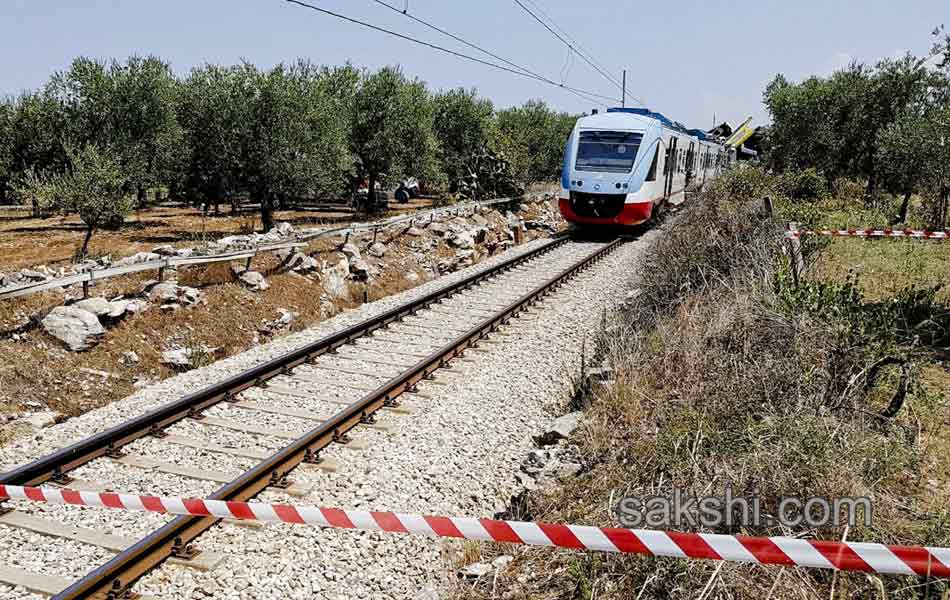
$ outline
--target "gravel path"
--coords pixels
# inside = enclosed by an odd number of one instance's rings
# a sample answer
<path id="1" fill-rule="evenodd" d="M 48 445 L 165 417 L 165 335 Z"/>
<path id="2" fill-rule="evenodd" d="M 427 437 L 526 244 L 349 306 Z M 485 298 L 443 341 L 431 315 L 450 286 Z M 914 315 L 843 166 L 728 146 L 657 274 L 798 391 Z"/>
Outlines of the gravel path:
<path id="1" fill-rule="evenodd" d="M 335 445 L 323 454 L 339 463 L 338 473 L 303 466 L 294 472 L 293 480 L 311 493 L 294 501 L 310 504 L 440 514 L 490 516 L 515 490 L 514 472 L 531 446 L 531 440 L 555 415 L 569 392 L 569 375 L 577 363 L 581 337 L 599 324 L 603 306 L 621 299 L 627 279 L 612 276 L 630 270 L 649 240 L 643 240 L 624 246 L 547 299 L 527 317 L 513 322 L 506 330 L 517 335 L 496 335 L 487 352 L 471 352 L 432 382 L 421 383 L 419 395 L 404 397 L 412 414 L 379 413 L 381 429 L 360 428 L 353 436 L 369 445 L 363 452 Z M 206 573 L 168 564 L 141 581 L 136 592 L 167 597 L 262 598 L 411 598 L 428 583 L 437 586 L 448 571 L 445 555 L 454 542 L 275 525 L 249 528 L 224 523 L 198 539 L 197 547 L 229 555 L 224 565 Z M 49 452 L 71 440 L 112 425 L 157 405 L 319 338 L 523 252 L 542 242 L 535 242 L 471 268 L 339 316 L 318 326 L 143 390 L 132 397 L 45 431 L 37 437 L 0 449 L 0 462 L 10 467 Z M 150 437 L 132 444 L 128 450 L 157 460 L 169 455 L 191 466 L 230 472 L 250 466 L 249 459 L 174 446 Z M 144 473 L 152 491 L 171 493 L 185 485 L 178 476 L 151 472 L 107 461 L 98 461 L 75 472 L 77 478 L 129 484 L 128 492 L 142 487 Z M 221 406 L 207 413 L 231 418 L 240 413 L 252 413 L 259 426 L 288 430 L 305 429 L 309 420 Z M 298 400 L 264 391 L 244 396 L 262 405 L 328 413 Z M 168 432 L 206 440 L 214 428 L 214 443 L 222 444 L 221 429 L 186 420 Z M 346 349 L 356 360 L 339 362 L 389 373 L 371 347 Z M 128 535 L 129 515 L 102 512 L 99 527 Z M 82 516 L 75 507 L 48 507 L 48 517 L 76 523 Z M 41 549 L 27 562 L 0 547 L 0 565 L 17 560 L 24 569 L 44 553 Z M 256 450 L 271 451 L 283 441 L 262 435 Z M 188 480 L 187 490 L 216 490 L 218 484 Z M 262 501 L 287 502 L 286 494 L 265 492 Z M 247 436 L 234 431 L 232 447 L 247 447 Z M 98 559 L 98 550 L 79 545 L 71 550 Z M 84 574 L 67 563 L 56 575 L 73 576 Z M 468 306 L 475 318 L 490 307 L 478 305 L 479 299 Z M 0 598 L 31 596 L 0 587 Z M 165 519 L 157 514 L 142 522 L 154 527 Z M 413 330 L 413 318 L 405 326 L 393 325 L 393 332 Z M 403 344 L 402 352 L 418 352 L 424 348 Z M 399 356 L 400 364 L 412 363 L 412 357 Z M 340 381 L 361 381 L 342 374 Z M 378 335 L 398 340 L 399 333 Z M 460 294 L 461 304 L 474 293 Z M 433 331 L 429 339 L 446 339 Z"/>

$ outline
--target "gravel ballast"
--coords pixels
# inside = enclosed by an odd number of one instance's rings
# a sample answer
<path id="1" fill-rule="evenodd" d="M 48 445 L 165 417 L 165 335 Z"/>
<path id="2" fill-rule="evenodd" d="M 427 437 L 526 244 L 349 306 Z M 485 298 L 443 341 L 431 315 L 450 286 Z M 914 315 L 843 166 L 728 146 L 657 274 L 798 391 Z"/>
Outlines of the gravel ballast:
<path id="1" fill-rule="evenodd" d="M 379 413 L 381 429 L 361 427 L 353 435 L 368 446 L 362 451 L 336 446 L 324 453 L 339 462 L 339 472 L 301 467 L 291 475 L 296 483 L 311 490 L 306 497 L 289 499 L 286 494 L 267 491 L 260 500 L 379 510 L 490 517 L 516 489 L 514 474 L 532 444 L 531 439 L 553 419 L 570 392 L 570 374 L 576 370 L 583 335 L 599 326 L 603 308 L 622 299 L 633 266 L 650 240 L 642 239 L 625 245 L 551 295 L 522 319 L 517 319 L 480 352 L 470 352 L 431 382 L 420 384 L 420 394 L 402 397 L 411 414 Z M 439 588 L 449 570 L 445 552 L 455 542 L 363 532 L 319 530 L 315 528 L 274 525 L 248 528 L 224 523 L 198 539 L 197 548 L 226 554 L 225 564 L 207 573 L 172 565 L 163 566 L 138 583 L 136 592 L 167 597 L 261 598 L 413 598 L 427 583 Z M 341 315 L 318 326 L 147 388 L 127 399 L 43 431 L 39 436 L 18 441 L 0 450 L 0 462 L 7 468 L 46 454 L 71 441 L 107 427 L 348 326 L 544 243 L 538 240 L 472 267 Z M 230 471 L 248 463 L 243 459 L 191 452 L 190 461 L 205 469 L 208 458 L 219 459 L 217 468 Z M 113 469 L 95 464 L 77 471 L 77 477 L 102 479 L 135 470 L 122 464 Z M 297 430 L 306 420 L 274 415 L 259 424 Z M 132 444 L 129 448 L 158 459 L 162 454 L 159 439 Z M 183 422 L 174 433 L 201 436 L 201 422 Z M 176 488 L 173 475 L 155 476 L 156 488 Z M 354 357 L 379 361 L 379 352 L 349 348 Z M 103 528 L 118 528 L 129 516 L 108 518 L 103 512 Z M 256 400 L 263 404 L 280 404 L 281 398 L 265 392 Z M 0 550 L 0 565 L 15 560 L 10 550 Z M 0 597 L 30 597 L 15 592 L 0 586 Z M 313 410 L 296 400 L 287 400 L 287 408 Z M 272 449 L 279 441 L 263 437 L 260 448 Z M 72 523 L 76 507 L 55 507 L 55 511 L 68 511 Z M 240 434 L 234 432 L 235 445 L 248 446 Z M 18 566 L 43 573 L 22 560 Z M 395 371 L 378 365 L 380 374 Z M 206 489 L 191 480 L 189 488 Z M 401 355 L 394 362 L 412 362 Z"/>

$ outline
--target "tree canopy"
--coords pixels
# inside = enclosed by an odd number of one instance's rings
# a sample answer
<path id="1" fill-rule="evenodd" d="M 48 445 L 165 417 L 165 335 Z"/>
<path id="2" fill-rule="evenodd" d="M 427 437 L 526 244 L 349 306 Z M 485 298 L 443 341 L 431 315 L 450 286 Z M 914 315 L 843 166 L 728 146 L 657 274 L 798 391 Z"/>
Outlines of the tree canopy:
<path id="1" fill-rule="evenodd" d="M 871 66 L 855 63 L 826 77 L 811 77 L 799 83 L 790 82 L 779 73 L 764 91 L 764 102 L 773 118 L 768 134 L 770 166 L 781 171 L 815 168 L 830 182 L 842 177 L 866 181 L 866 200 L 873 201 L 876 190 L 904 195 L 904 201 L 896 221 L 904 220 L 911 193 L 924 193 L 938 204 L 933 223 L 937 226 L 946 226 L 946 206 L 950 185 L 947 178 L 950 101 L 950 36 L 941 27 L 934 32 L 935 43 L 929 56 L 918 57 L 908 54 L 902 57 L 884 59 Z"/>
<path id="2" fill-rule="evenodd" d="M 424 82 L 406 76 L 397 66 L 367 72 L 348 64 L 331 68 L 300 61 L 263 69 L 247 63 L 233 66 L 203 65 L 177 77 L 168 63 L 156 57 L 133 56 L 124 61 L 77 58 L 64 70 L 54 73 L 40 89 L 0 101 L 0 203 L 14 190 L 34 190 L 24 195 L 41 212 L 52 206 L 39 200 L 40 183 L 75 174 L 77 162 L 84 167 L 112 160 L 122 175 L 123 193 L 145 203 L 148 190 L 166 192 L 180 200 L 212 206 L 239 196 L 260 204 L 263 228 L 273 226 L 273 209 L 315 199 L 347 198 L 361 181 L 390 188 L 409 175 L 418 178 L 425 186 L 461 194 L 498 192 L 498 181 L 526 183 L 558 176 L 563 144 L 576 117 L 555 112 L 540 100 L 501 110 L 472 90 L 431 91 Z M 59 203 L 56 210 L 77 204 Z"/>

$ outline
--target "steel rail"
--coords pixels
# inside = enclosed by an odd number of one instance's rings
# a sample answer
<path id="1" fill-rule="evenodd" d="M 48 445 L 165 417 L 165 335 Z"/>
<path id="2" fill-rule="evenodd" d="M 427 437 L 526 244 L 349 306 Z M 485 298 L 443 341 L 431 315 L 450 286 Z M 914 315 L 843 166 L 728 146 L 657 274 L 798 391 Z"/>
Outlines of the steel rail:
<path id="1" fill-rule="evenodd" d="M 208 498 L 227 501 L 247 501 L 271 485 L 286 481 L 287 475 L 302 462 L 319 462 L 319 452 L 331 443 L 345 441 L 349 430 L 363 423 L 373 423 L 374 413 L 385 406 L 391 406 L 401 393 L 415 390 L 415 386 L 471 347 L 547 295 L 618 247 L 624 240 L 617 239 L 585 257 L 535 288 L 398 375 L 358 400 L 216 491 Z M 188 544 L 221 520 L 209 514 L 205 516 L 180 516 L 145 537 L 55 596 L 53 600 L 70 600 L 82 598 L 100 598 L 111 599 L 132 597 L 131 588 L 136 581 L 168 558 L 188 551 Z"/>
<path id="2" fill-rule="evenodd" d="M 118 454 L 121 447 L 144 436 L 156 433 L 173 424 L 230 398 L 248 388 L 258 386 L 290 369 L 384 327 L 435 303 L 543 254 L 567 242 L 569 238 L 559 237 L 521 256 L 512 258 L 481 272 L 428 294 L 420 299 L 392 309 L 240 373 L 166 404 L 154 410 L 79 441 L 65 448 L 4 473 L 0 474 L 0 484 L 21 485 L 36 485 L 49 481 L 68 483 L 67 473 L 102 456 Z"/>

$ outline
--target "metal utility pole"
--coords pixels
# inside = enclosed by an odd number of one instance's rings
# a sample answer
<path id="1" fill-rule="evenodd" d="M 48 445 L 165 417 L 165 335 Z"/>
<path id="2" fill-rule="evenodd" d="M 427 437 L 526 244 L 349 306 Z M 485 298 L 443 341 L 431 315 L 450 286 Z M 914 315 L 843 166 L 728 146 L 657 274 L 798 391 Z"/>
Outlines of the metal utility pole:
<path id="1" fill-rule="evenodd" d="M 626 93 L 625 94 L 626 86 L 626 69 L 623 70 L 622 85 L 622 107 L 625 107 L 625 103 Z"/>

